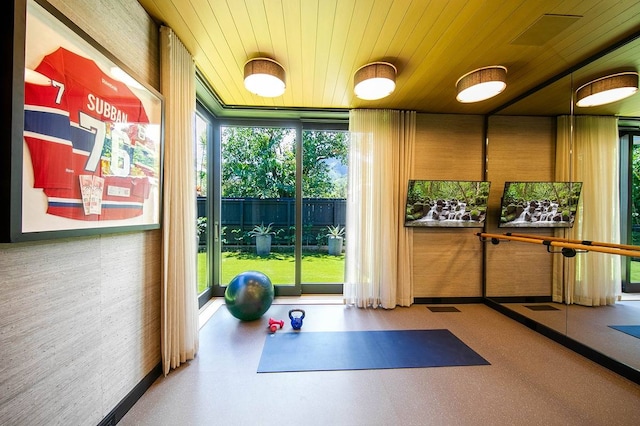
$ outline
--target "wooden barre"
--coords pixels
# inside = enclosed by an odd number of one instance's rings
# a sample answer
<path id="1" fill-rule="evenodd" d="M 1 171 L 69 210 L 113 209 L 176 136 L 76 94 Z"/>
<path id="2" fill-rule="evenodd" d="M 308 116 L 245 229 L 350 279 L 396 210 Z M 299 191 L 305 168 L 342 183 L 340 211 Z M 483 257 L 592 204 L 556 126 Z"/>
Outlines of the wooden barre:
<path id="1" fill-rule="evenodd" d="M 580 240 L 566 239 L 558 237 L 544 236 L 538 236 L 525 234 L 515 233 L 507 233 L 504 235 L 508 235 L 518 237 L 541 239 L 552 241 L 556 241 L 579 244 L 582 244 L 590 246 L 597 246 L 614 248 L 631 250 L 640 251 L 640 246 L 619 244 L 610 243 L 602 242 L 598 242 L 586 240 Z"/>
<path id="2" fill-rule="evenodd" d="M 573 250 L 573 252 L 566 252 L 563 250 L 562 254 L 568 257 L 573 257 L 577 251 L 589 251 L 626 256 L 635 257 L 640 257 L 640 250 L 633 250 L 600 246 L 575 243 L 561 241 L 551 240 L 546 237 L 530 236 L 521 236 L 510 234 L 477 233 L 476 235 L 481 238 L 488 238 L 497 244 L 501 240 L 505 240 L 539 244 L 549 247 L 551 246 Z"/>

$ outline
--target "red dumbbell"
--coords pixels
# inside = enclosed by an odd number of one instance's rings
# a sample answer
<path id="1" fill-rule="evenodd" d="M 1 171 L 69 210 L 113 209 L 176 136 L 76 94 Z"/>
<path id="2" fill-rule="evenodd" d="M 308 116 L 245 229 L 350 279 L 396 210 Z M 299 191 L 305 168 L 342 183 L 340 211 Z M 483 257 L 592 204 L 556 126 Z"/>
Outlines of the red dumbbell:
<path id="1" fill-rule="evenodd" d="M 282 320 L 277 320 L 273 318 L 270 318 L 269 321 L 269 328 L 272 333 L 276 332 L 279 325 L 279 327 L 281 330 L 284 326 L 284 321 Z"/>

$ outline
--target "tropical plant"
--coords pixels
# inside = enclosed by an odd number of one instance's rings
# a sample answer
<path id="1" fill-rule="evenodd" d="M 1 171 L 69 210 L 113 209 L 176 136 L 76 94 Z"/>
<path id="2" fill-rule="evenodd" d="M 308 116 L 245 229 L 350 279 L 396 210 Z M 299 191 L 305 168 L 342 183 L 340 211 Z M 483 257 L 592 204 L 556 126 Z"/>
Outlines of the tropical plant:
<path id="1" fill-rule="evenodd" d="M 325 235 L 328 237 L 332 238 L 343 237 L 344 235 L 345 229 L 344 227 L 340 227 L 340 225 L 335 225 L 337 226 L 329 226 L 327 227 L 329 232 Z"/>
<path id="2" fill-rule="evenodd" d="M 272 231 L 272 223 L 266 226 L 262 222 L 261 225 L 256 225 L 252 230 L 248 232 L 248 236 L 249 235 L 256 238 L 256 250 L 257 254 L 262 256 L 269 255 L 271 250 L 271 244 L 272 236 L 276 234 L 276 232 Z"/>
<path id="3" fill-rule="evenodd" d="M 261 225 L 257 225 L 250 231 L 247 233 L 251 236 L 254 237 L 266 235 L 274 235 L 276 234 L 272 229 L 273 222 L 266 226 L 262 222 Z"/>

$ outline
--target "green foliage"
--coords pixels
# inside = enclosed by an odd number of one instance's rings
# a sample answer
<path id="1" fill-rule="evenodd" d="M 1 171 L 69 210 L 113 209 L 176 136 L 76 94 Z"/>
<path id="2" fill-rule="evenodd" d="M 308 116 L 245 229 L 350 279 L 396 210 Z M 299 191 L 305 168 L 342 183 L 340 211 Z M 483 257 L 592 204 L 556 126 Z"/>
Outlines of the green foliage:
<path id="1" fill-rule="evenodd" d="M 222 197 L 295 198 L 296 146 L 294 129 L 279 128 L 225 127 L 222 131 Z M 347 136 L 346 132 L 304 131 L 303 136 L 303 193 L 306 198 L 346 198 L 346 179 L 338 180 L 331 174 L 329 159 L 334 159 L 345 165 L 347 160 Z"/>
<path id="2" fill-rule="evenodd" d="M 505 203 L 513 203 L 524 202 L 534 200 L 554 200 L 561 206 L 577 205 L 582 184 L 578 182 L 519 182 L 517 183 L 511 183 L 506 190 L 503 196 Z"/>
<path id="3" fill-rule="evenodd" d="M 407 204 L 405 208 L 405 216 L 407 220 L 417 220 L 424 216 L 438 200 L 458 200 L 464 202 L 466 206 L 466 210 L 471 212 L 472 220 L 478 220 L 481 214 L 486 213 L 486 205 L 489 193 L 490 186 L 490 182 L 472 181 L 445 181 L 417 180 L 411 182 L 408 189 L 407 198 Z"/>
<path id="4" fill-rule="evenodd" d="M 232 232 L 231 233 L 233 238 L 234 244 L 242 244 L 249 243 L 250 237 L 248 233 L 244 233 L 241 228 L 235 228 L 230 231 Z"/>
<path id="5" fill-rule="evenodd" d="M 271 223 L 265 227 L 263 223 L 260 225 L 256 225 L 252 230 L 248 232 L 249 235 L 253 237 L 267 235 L 275 235 L 275 233 L 272 229 L 272 223 Z"/>
<path id="6" fill-rule="evenodd" d="M 346 198 L 347 181 L 346 176 L 335 178 L 331 173 L 331 165 L 339 164 L 346 165 L 348 158 L 348 137 L 346 132 L 314 131 L 303 131 L 303 193 L 306 198 Z M 328 160 L 334 160 L 331 164 Z"/>
<path id="7" fill-rule="evenodd" d="M 199 236 L 204 233 L 206 232 L 207 226 L 207 217 L 198 217 L 197 220 L 196 227 L 197 235 Z"/>
<path id="8" fill-rule="evenodd" d="M 198 139 L 200 146 L 196 149 L 196 153 L 199 157 L 196 162 L 197 163 L 196 176 L 196 189 L 197 195 L 202 196 L 207 196 L 207 171 L 208 167 L 207 154 L 207 136 L 206 132 L 203 132 Z"/>
<path id="9" fill-rule="evenodd" d="M 222 129 L 222 197 L 246 197 L 269 198 L 291 197 L 295 196 L 295 133 L 293 129 L 273 128 L 227 127 Z"/>
<path id="10" fill-rule="evenodd" d="M 463 201 L 468 205 L 472 205 L 485 203 L 489 193 L 489 182 L 445 181 L 413 181 L 409 188 L 407 197 L 409 205 L 419 202 L 427 202 L 439 199 L 448 200 L 457 199 Z"/>
<path id="11" fill-rule="evenodd" d="M 325 235 L 328 237 L 332 237 L 334 238 L 343 236 L 345 231 L 344 227 L 341 227 L 338 225 L 334 226 L 328 226 L 328 233 Z"/>
<path id="12" fill-rule="evenodd" d="M 577 206 L 582 184 L 578 182 L 519 182 L 517 183 L 511 183 L 505 191 L 503 198 L 505 203 L 515 204 L 524 203 L 535 200 L 539 201 L 544 200 L 551 200 L 557 202 L 560 209 L 572 206 Z"/>

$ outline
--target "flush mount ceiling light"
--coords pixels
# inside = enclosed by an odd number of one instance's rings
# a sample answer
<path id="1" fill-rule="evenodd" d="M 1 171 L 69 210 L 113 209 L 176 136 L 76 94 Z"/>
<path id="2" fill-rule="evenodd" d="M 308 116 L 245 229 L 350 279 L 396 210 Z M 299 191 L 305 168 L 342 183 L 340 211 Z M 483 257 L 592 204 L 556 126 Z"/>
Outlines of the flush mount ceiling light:
<path id="1" fill-rule="evenodd" d="M 391 94 L 396 89 L 395 81 L 397 70 L 395 66 L 386 62 L 375 62 L 363 66 L 356 71 L 354 77 L 354 92 L 357 97 L 364 100 L 375 100 L 383 98 Z"/>
<path id="2" fill-rule="evenodd" d="M 634 94 L 638 91 L 638 72 L 624 72 L 596 79 L 578 88 L 576 92 L 576 105 L 579 107 L 587 107 L 601 105 L 617 101 L 625 98 Z"/>
<path id="3" fill-rule="evenodd" d="M 244 84 L 247 90 L 257 95 L 264 97 L 276 97 L 282 95 L 285 90 L 285 69 L 277 62 L 268 58 L 256 58 L 248 61 L 244 67 Z"/>
<path id="4" fill-rule="evenodd" d="M 488 99 L 502 92 L 506 87 L 506 77 L 507 69 L 503 66 L 489 66 L 472 71 L 464 75 L 457 80 L 456 85 L 458 93 L 456 99 L 462 103 L 469 103 L 476 102 Z"/>

